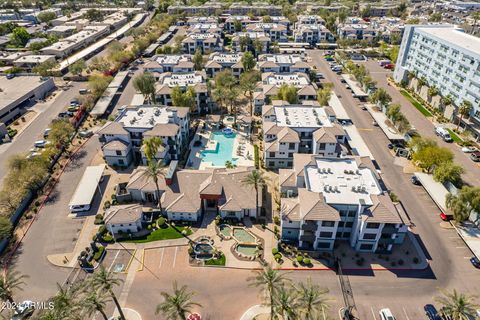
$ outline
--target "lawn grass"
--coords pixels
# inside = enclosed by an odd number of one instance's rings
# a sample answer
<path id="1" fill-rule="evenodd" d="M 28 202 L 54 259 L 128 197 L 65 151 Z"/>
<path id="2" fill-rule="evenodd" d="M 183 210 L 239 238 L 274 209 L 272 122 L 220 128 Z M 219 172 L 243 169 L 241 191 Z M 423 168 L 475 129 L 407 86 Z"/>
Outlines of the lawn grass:
<path id="1" fill-rule="evenodd" d="M 129 239 L 124 242 L 141 243 L 145 243 L 154 241 L 183 238 L 182 231 L 186 229 L 186 227 L 175 227 L 169 226 L 165 228 L 160 228 L 152 232 L 145 237 L 133 239 Z M 187 229 L 187 236 L 193 232 L 189 229 Z"/>
<path id="2" fill-rule="evenodd" d="M 412 103 L 416 108 L 418 110 L 425 116 L 428 117 L 432 117 L 432 115 L 430 111 L 426 109 L 423 105 L 414 98 L 406 91 L 402 89 L 401 91 L 400 89 L 400 93 Z"/>
<path id="3" fill-rule="evenodd" d="M 222 254 L 219 258 L 215 259 L 212 259 L 205 261 L 205 265 L 218 266 L 225 266 L 226 260 L 226 258 L 224 254 Z"/>
<path id="4" fill-rule="evenodd" d="M 452 130 L 447 128 L 445 129 L 449 132 L 450 136 L 455 143 L 461 143 L 462 141 L 462 139 Z"/>

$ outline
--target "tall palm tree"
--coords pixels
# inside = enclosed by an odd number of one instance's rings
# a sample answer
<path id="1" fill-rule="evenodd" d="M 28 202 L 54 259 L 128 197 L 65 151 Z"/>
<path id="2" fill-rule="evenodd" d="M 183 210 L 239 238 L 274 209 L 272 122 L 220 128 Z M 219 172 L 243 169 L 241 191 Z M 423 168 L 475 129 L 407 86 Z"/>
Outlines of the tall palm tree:
<path id="1" fill-rule="evenodd" d="M 150 179 L 152 179 L 155 185 L 156 189 L 157 201 L 157 205 L 161 213 L 163 213 L 163 210 L 161 202 L 161 196 L 159 186 L 159 176 L 164 176 L 163 166 L 159 165 L 161 164 L 154 159 L 152 161 L 148 163 L 148 165 L 145 169 L 143 174 Z"/>
<path id="2" fill-rule="evenodd" d="M 84 309 L 86 314 L 89 318 L 98 311 L 101 314 L 104 320 L 108 320 L 108 316 L 106 315 L 105 310 L 106 305 L 111 299 L 103 292 L 97 291 L 93 291 L 86 296 L 81 303 L 82 308 Z"/>
<path id="3" fill-rule="evenodd" d="M 329 290 L 321 287 L 312 283 L 310 277 L 306 283 L 301 283 L 298 289 L 299 293 L 298 302 L 299 300 L 300 309 L 305 316 L 306 320 L 320 319 L 320 314 L 322 314 L 325 318 L 324 311 L 329 308 L 329 304 L 330 299 L 325 296 Z"/>
<path id="4" fill-rule="evenodd" d="M 298 300 L 298 295 L 296 291 L 291 289 L 286 288 L 283 286 L 279 288 L 279 289 L 275 298 L 275 312 L 277 315 L 282 317 L 282 320 L 293 320 L 298 319 L 297 311 L 299 307 Z"/>
<path id="5" fill-rule="evenodd" d="M 21 275 L 18 271 L 10 271 L 6 270 L 0 277 L 0 300 L 5 302 L 14 303 L 13 294 L 14 290 L 24 290 L 22 288 L 25 284 L 24 279 L 29 278 L 25 275 Z"/>
<path id="6" fill-rule="evenodd" d="M 476 317 L 475 313 L 477 312 L 474 310 L 480 306 L 474 302 L 474 297 L 458 292 L 454 289 L 453 291 L 441 290 L 442 296 L 435 297 L 435 301 L 442 305 L 440 312 L 443 316 L 447 317 L 451 317 L 452 320 L 466 320 L 473 319 Z"/>
<path id="7" fill-rule="evenodd" d="M 457 126 L 457 131 L 459 127 L 462 120 L 470 115 L 470 114 L 472 110 L 472 106 L 471 102 L 467 101 L 468 100 L 463 100 L 462 104 L 459 106 L 458 111 L 458 112 L 460 116 Z"/>
<path id="8" fill-rule="evenodd" d="M 247 280 L 250 284 L 250 286 L 260 288 L 263 298 L 267 303 L 270 307 L 270 314 L 271 318 L 273 320 L 276 303 L 276 298 L 279 291 L 281 287 L 285 284 L 291 280 L 285 277 L 285 274 L 273 269 L 268 264 L 264 269 L 255 271 L 254 270 L 255 276 L 248 278 Z"/>
<path id="9" fill-rule="evenodd" d="M 419 78 L 417 78 L 417 91 L 420 91 L 423 86 L 427 84 L 427 81 L 425 77 L 423 76 Z"/>
<path id="10" fill-rule="evenodd" d="M 430 98 L 432 98 L 437 95 L 438 95 L 439 91 L 437 87 L 434 85 L 432 85 L 432 86 L 428 88 L 428 92 L 427 93 Z"/>
<path id="11" fill-rule="evenodd" d="M 80 291 L 84 288 L 80 285 L 75 285 L 67 287 L 63 287 L 57 283 L 57 293 L 48 301 L 52 304 L 52 308 L 46 309 L 42 312 L 39 318 L 43 320 L 54 320 L 58 319 L 73 320 L 79 320 L 83 318 L 80 314 L 80 306 L 78 297 L 80 296 Z"/>
<path id="12" fill-rule="evenodd" d="M 156 136 L 145 139 L 143 142 L 144 152 L 148 162 L 150 162 L 155 158 L 159 148 L 162 144 L 163 142 L 161 138 L 161 137 Z"/>
<path id="13" fill-rule="evenodd" d="M 195 306 L 201 307 L 200 304 L 192 301 L 192 297 L 196 294 L 193 292 L 189 292 L 186 284 L 179 288 L 177 283 L 175 280 L 173 283 L 173 295 L 166 292 L 161 292 L 161 294 L 164 298 L 165 301 L 159 304 L 156 309 L 156 314 L 162 313 L 168 320 L 185 320 L 187 317 L 187 313 L 190 313 Z"/>
<path id="14" fill-rule="evenodd" d="M 120 315 L 121 320 L 125 320 L 125 317 L 119 302 L 114 292 L 113 293 L 113 288 L 120 285 L 123 280 L 116 278 L 115 274 L 106 270 L 102 265 L 99 270 L 95 272 L 90 282 L 91 286 L 94 290 L 99 290 L 102 292 L 108 293 L 114 302 L 118 311 Z"/>
<path id="15" fill-rule="evenodd" d="M 266 184 L 266 179 L 263 175 L 259 170 L 252 170 L 250 174 L 249 174 L 242 180 L 242 184 L 254 187 L 256 194 L 256 214 L 258 215 L 260 214 L 259 209 L 259 190 L 261 190 Z"/>
<path id="16" fill-rule="evenodd" d="M 448 106 L 453 104 L 453 100 L 451 96 L 449 95 L 447 95 L 441 98 L 441 103 L 443 106 L 444 107 Z"/>

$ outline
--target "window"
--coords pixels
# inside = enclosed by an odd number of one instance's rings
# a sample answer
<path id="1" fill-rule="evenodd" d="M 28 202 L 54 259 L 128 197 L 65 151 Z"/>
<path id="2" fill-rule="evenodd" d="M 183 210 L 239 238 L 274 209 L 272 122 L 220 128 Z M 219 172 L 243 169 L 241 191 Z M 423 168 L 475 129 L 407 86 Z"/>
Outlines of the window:
<path id="1" fill-rule="evenodd" d="M 322 224 L 322 226 L 327 227 L 332 227 L 336 224 L 335 223 L 334 221 L 323 221 Z"/>
<path id="2" fill-rule="evenodd" d="M 371 229 L 378 229 L 380 226 L 380 224 L 378 223 L 367 223 L 366 228 Z"/>
<path id="3" fill-rule="evenodd" d="M 269 161 L 269 167 L 274 167 L 275 165 L 273 161 Z"/>
<path id="4" fill-rule="evenodd" d="M 363 239 L 366 240 L 372 240 L 376 238 L 376 234 L 372 233 L 366 233 L 363 235 Z"/>
<path id="5" fill-rule="evenodd" d="M 345 223 L 344 221 L 339 221 L 338 225 L 339 229 L 340 227 L 344 227 Z"/>
<path id="6" fill-rule="evenodd" d="M 353 222 L 346 222 L 345 227 L 347 228 L 351 228 L 353 226 Z"/>
<path id="7" fill-rule="evenodd" d="M 373 248 L 373 244 L 361 244 L 359 249 L 362 250 L 372 250 Z"/>
<path id="8" fill-rule="evenodd" d="M 344 210 L 340 210 L 339 214 L 341 215 L 339 216 L 347 216 L 348 212 L 349 211 Z"/>
<path id="9" fill-rule="evenodd" d="M 269 157 L 275 157 L 275 152 L 270 152 L 269 155 Z"/>
<path id="10" fill-rule="evenodd" d="M 122 154 L 123 153 L 119 150 L 116 150 L 116 154 L 117 156 L 121 156 Z"/>
<path id="11" fill-rule="evenodd" d="M 320 232 L 320 237 L 323 238 L 331 238 L 333 235 L 333 233 L 331 232 Z"/>
<path id="12" fill-rule="evenodd" d="M 289 143 L 289 150 L 294 150 L 295 148 L 295 143 Z"/>
<path id="13" fill-rule="evenodd" d="M 119 159 L 118 162 L 119 165 L 124 165 L 124 160 L 123 159 Z"/>
<path id="14" fill-rule="evenodd" d="M 320 151 L 321 150 L 325 150 L 326 144 L 324 143 L 320 143 L 319 146 Z"/>
<path id="15" fill-rule="evenodd" d="M 293 161 L 288 161 L 287 164 L 287 166 L 292 167 L 293 165 Z"/>
<path id="16" fill-rule="evenodd" d="M 331 246 L 332 245 L 328 242 L 320 242 L 317 244 L 317 248 L 321 249 L 330 248 Z"/>

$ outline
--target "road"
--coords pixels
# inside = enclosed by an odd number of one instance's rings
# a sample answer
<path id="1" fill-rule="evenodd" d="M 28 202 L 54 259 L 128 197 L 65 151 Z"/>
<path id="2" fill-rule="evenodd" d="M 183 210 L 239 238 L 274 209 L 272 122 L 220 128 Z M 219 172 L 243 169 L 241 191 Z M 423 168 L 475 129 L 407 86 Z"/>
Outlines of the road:
<path id="1" fill-rule="evenodd" d="M 365 141 L 379 165 L 386 185 L 398 195 L 415 225 L 413 233 L 420 235 L 420 239 L 426 249 L 427 255 L 431 257 L 430 264 L 431 268 L 421 272 L 407 271 L 394 273 L 387 271 L 368 273 L 350 276 L 350 280 L 355 297 L 362 319 L 372 319 L 371 307 L 377 310 L 382 307 L 390 307 L 400 319 L 418 319 L 418 313 L 426 302 L 432 302 L 432 296 L 437 295 L 437 288 L 454 288 L 471 293 L 478 292 L 478 287 L 471 279 L 478 279 L 478 271 L 473 268 L 467 260 L 472 254 L 458 236 L 454 230 L 440 228 L 438 215 L 439 210 L 423 189 L 410 183 L 408 175 L 403 173 L 403 168 L 394 164 L 394 158 L 387 148 L 388 140 L 380 128 L 372 126 L 372 118 L 367 112 L 358 107 L 359 101 L 353 98 L 351 93 L 340 81 L 340 77 L 331 71 L 321 52 L 315 50 L 308 52 L 318 71 L 324 74 L 327 82 L 333 83 L 335 91 Z M 404 316 L 404 307 L 410 315 Z"/>
<path id="2" fill-rule="evenodd" d="M 467 154 L 463 153 L 460 147 L 453 143 L 446 143 L 439 137 L 434 134 L 434 124 L 424 116 L 395 88 L 388 85 L 387 77 L 393 73 L 386 70 L 379 66 L 378 62 L 374 60 L 368 60 L 367 62 L 363 62 L 369 71 L 372 77 L 377 83 L 377 87 L 383 88 L 389 93 L 392 98 L 392 103 L 400 103 L 402 111 L 421 136 L 435 139 L 440 146 L 445 147 L 451 150 L 455 157 L 455 163 L 462 166 L 465 170 L 463 177 L 464 181 L 471 185 L 478 185 L 480 181 L 480 168 L 478 164 L 470 160 Z"/>
<path id="3" fill-rule="evenodd" d="M 43 138 L 43 132 L 56 117 L 59 112 L 64 111 L 69 104 L 71 100 L 79 94 L 79 89 L 86 88 L 86 83 L 72 82 L 70 87 L 67 91 L 59 90 L 56 91 L 56 96 L 44 103 L 37 103 L 31 108 L 37 112 L 38 112 L 38 116 L 20 133 L 12 140 L 12 142 L 0 145 L 0 181 L 2 181 L 6 174 L 6 167 L 8 159 L 12 156 L 21 153 L 25 153 L 32 148 L 35 141 Z"/>

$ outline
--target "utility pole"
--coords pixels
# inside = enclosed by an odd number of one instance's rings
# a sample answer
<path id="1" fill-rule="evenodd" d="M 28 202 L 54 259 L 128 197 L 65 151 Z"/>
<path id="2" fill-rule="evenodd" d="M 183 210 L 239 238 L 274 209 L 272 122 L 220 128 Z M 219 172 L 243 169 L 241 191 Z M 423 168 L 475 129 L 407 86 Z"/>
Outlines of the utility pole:
<path id="1" fill-rule="evenodd" d="M 337 258 L 335 258 L 335 266 L 339 279 L 345 306 L 342 313 L 342 320 L 352 320 L 359 319 L 352 315 L 356 312 L 356 308 L 352 289 L 349 281 L 348 276 L 344 275 L 342 269 L 340 260 Z"/>

